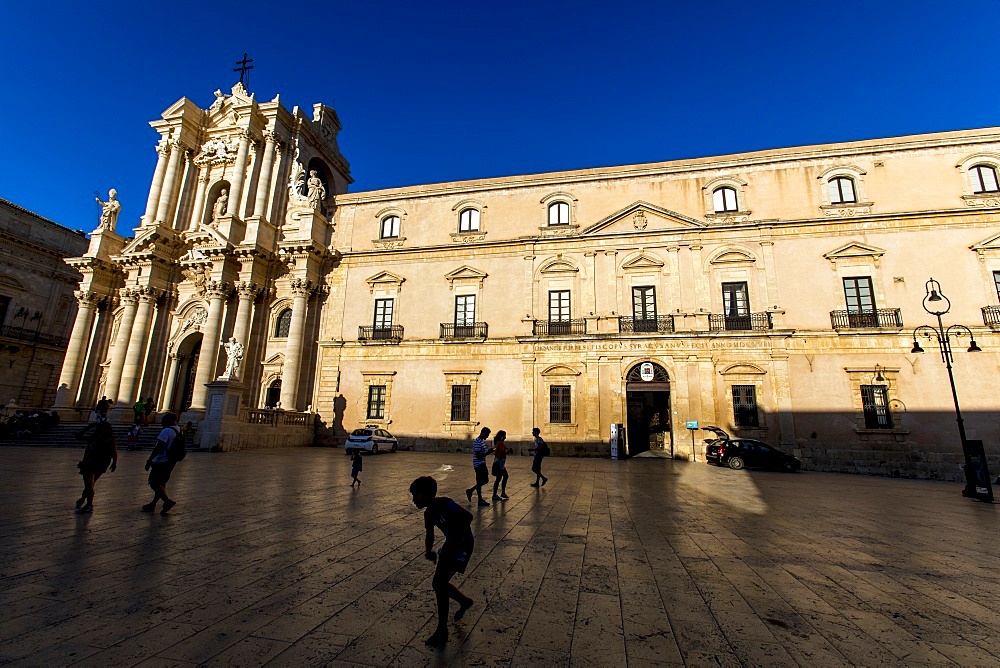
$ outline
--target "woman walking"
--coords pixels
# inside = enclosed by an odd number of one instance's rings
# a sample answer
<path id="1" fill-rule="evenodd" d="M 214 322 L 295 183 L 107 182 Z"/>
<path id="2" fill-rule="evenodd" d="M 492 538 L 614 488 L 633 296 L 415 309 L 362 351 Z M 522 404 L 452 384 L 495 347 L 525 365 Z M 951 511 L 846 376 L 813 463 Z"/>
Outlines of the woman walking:
<path id="1" fill-rule="evenodd" d="M 539 480 L 543 487 L 549 479 L 542 474 L 542 460 L 551 453 L 548 445 L 540 435 L 540 429 L 536 427 L 532 430 L 535 446 L 530 452 L 534 452 L 534 457 L 531 470 L 536 474 L 536 481 L 529 485 L 533 487 L 539 487 Z"/>
<path id="2" fill-rule="evenodd" d="M 494 477 L 493 493 L 492 500 L 505 500 L 509 498 L 505 492 L 506 485 L 509 477 L 505 466 L 507 454 L 507 450 L 505 445 L 506 433 L 504 430 L 499 430 L 494 438 L 494 459 L 492 467 L 492 473 Z M 500 493 L 498 496 L 498 485 L 500 489 Z"/>
<path id="3" fill-rule="evenodd" d="M 103 420 L 97 423 L 93 434 L 89 437 L 82 461 L 78 465 L 83 481 L 84 486 L 82 496 L 76 503 L 77 513 L 92 513 L 96 480 L 108 470 L 109 466 L 112 472 L 116 471 L 117 459 L 117 450 L 113 430 L 109 422 Z"/>

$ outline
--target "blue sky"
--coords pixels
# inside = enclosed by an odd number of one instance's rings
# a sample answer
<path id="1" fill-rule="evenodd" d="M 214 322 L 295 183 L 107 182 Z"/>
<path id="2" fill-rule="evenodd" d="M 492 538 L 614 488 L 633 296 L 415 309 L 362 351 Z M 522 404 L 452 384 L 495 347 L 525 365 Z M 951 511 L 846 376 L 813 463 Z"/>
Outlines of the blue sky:
<path id="1" fill-rule="evenodd" d="M 1000 89 L 993 74 L 999 47 L 1000 0 L 787 2 L 665 1 L 411 2 L 380 0 L 281 3 L 247 2 L 54 2 L 0 2 L 5 35 L 0 42 L 0 196 L 74 229 L 93 230 L 100 213 L 93 194 L 117 187 L 123 208 L 118 230 L 127 235 L 142 213 L 155 162 L 156 134 L 147 124 L 183 95 L 207 107 L 217 87 L 227 91 L 238 78 L 231 69 L 245 51 L 254 59 L 249 88 L 263 101 L 279 93 L 287 106 L 332 103 L 344 124 L 339 143 L 356 181 L 351 190 L 724 154 L 758 149 L 1000 125 Z"/>

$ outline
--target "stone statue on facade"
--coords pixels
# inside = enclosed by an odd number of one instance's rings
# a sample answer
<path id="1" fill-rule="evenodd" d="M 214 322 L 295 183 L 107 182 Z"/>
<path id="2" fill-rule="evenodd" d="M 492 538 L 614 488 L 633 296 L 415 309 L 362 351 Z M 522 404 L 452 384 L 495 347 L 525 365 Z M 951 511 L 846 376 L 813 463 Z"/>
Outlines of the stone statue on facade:
<path id="1" fill-rule="evenodd" d="M 245 352 L 244 346 L 233 337 L 230 337 L 227 342 L 222 345 L 227 355 L 227 362 L 223 377 L 230 379 L 234 379 L 238 378 L 239 368 Z"/>
<path id="2" fill-rule="evenodd" d="M 117 192 L 113 187 L 109 192 L 109 200 L 105 202 L 98 197 L 95 197 L 96 201 L 100 204 L 102 209 L 98 230 L 106 230 L 114 232 L 117 224 L 117 219 L 121 209 L 121 205 L 117 198 Z"/>
<path id="3" fill-rule="evenodd" d="M 305 170 L 297 159 L 293 163 L 288 185 L 289 191 L 289 203 L 293 205 L 303 205 L 309 200 L 303 193 L 306 185 Z"/>
<path id="4" fill-rule="evenodd" d="M 222 189 L 214 204 L 212 222 L 215 222 L 226 214 L 228 199 L 229 198 L 227 189 Z"/>
<path id="5" fill-rule="evenodd" d="M 309 174 L 309 178 L 307 182 L 307 197 L 310 207 L 316 210 L 320 210 L 324 199 L 326 198 L 326 189 L 316 170 L 310 170 Z"/>

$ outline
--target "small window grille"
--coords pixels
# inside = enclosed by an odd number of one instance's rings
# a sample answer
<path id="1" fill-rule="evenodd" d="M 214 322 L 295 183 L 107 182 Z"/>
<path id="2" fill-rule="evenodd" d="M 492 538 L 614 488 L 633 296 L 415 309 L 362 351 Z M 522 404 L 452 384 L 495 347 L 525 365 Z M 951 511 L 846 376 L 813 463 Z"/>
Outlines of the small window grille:
<path id="1" fill-rule="evenodd" d="M 571 423 L 571 407 L 570 386 L 550 386 L 550 423 Z"/>
<path id="2" fill-rule="evenodd" d="M 471 385 L 452 385 L 451 410 L 451 421 L 470 421 L 471 417 Z"/>
<path id="3" fill-rule="evenodd" d="M 759 427 L 757 404 L 756 399 L 756 388 L 752 385 L 733 385 L 732 390 L 735 425 L 741 427 Z"/>
<path id="4" fill-rule="evenodd" d="M 893 429 L 893 423 L 889 405 L 887 387 L 883 385 L 861 385 L 861 391 L 866 429 Z"/>

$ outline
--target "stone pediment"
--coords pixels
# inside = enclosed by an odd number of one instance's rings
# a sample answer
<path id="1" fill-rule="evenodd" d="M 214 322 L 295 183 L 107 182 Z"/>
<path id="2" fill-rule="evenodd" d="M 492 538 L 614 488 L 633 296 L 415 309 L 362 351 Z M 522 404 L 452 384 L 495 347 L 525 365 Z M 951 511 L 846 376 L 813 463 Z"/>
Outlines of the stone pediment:
<path id="1" fill-rule="evenodd" d="M 264 360 L 263 365 L 274 365 L 279 366 L 283 365 L 284 359 L 284 355 L 282 352 L 278 352 L 270 357 Z"/>
<path id="2" fill-rule="evenodd" d="M 649 254 L 644 251 L 640 251 L 640 253 L 624 262 L 621 268 L 626 271 L 635 270 L 660 270 L 664 267 L 664 262 L 654 256 Z"/>
<path id="3" fill-rule="evenodd" d="M 22 283 L 12 276 L 4 274 L 0 274 L 0 286 L 6 289 L 17 291 L 22 291 L 25 289 Z"/>
<path id="4" fill-rule="evenodd" d="M 835 264 L 840 261 L 846 261 L 866 258 L 877 264 L 886 251 L 878 247 L 859 242 L 851 242 L 834 250 L 824 254 L 823 257 Z"/>
<path id="5" fill-rule="evenodd" d="M 200 117 L 202 110 L 199 106 L 187 97 L 182 97 L 176 102 L 169 106 L 166 110 L 162 112 L 161 117 L 165 120 L 169 120 L 183 117 L 186 114 L 196 114 L 191 118 L 196 118 Z"/>
<path id="6" fill-rule="evenodd" d="M 449 281 L 450 286 L 453 288 L 456 281 L 463 282 L 478 282 L 479 286 L 482 287 L 483 282 L 488 275 L 486 273 L 466 265 L 445 274 L 445 278 Z"/>
<path id="7" fill-rule="evenodd" d="M 121 256 L 146 252 L 158 249 L 162 251 L 173 251 L 179 244 L 179 240 L 172 231 L 162 227 L 150 226 L 138 228 L 136 236 L 126 244 L 120 252 Z"/>
<path id="8" fill-rule="evenodd" d="M 379 287 L 385 287 L 394 286 L 399 291 L 404 280 L 406 279 L 387 271 L 383 271 L 374 275 L 366 280 L 370 287 L 370 291 L 374 293 L 375 289 Z"/>
<path id="9" fill-rule="evenodd" d="M 184 242 L 193 248 L 203 250 L 215 248 L 226 248 L 230 247 L 229 241 L 215 228 L 209 225 L 201 225 L 198 229 L 186 231 L 181 235 Z"/>
<path id="10" fill-rule="evenodd" d="M 758 366 L 753 364 L 745 363 L 737 363 L 729 366 L 719 372 L 722 375 L 766 375 L 766 371 Z"/>
<path id="11" fill-rule="evenodd" d="M 544 274 L 578 273 L 580 268 L 568 260 L 561 257 L 557 257 L 549 261 L 545 262 L 539 270 L 539 273 Z"/>
<path id="12" fill-rule="evenodd" d="M 642 201 L 638 201 L 608 216 L 583 230 L 582 235 L 647 232 L 652 232 L 673 229 L 679 229 L 702 228 L 706 227 L 705 223 L 679 213 Z"/>
<path id="13" fill-rule="evenodd" d="M 995 257 L 1000 254 L 1000 234 L 989 237 L 978 243 L 972 245 L 968 248 L 976 253 L 980 262 L 985 262 L 986 257 Z"/>
<path id="14" fill-rule="evenodd" d="M 729 248 L 720 252 L 710 260 L 710 264 L 715 265 L 737 264 L 746 263 L 752 263 L 756 262 L 756 258 L 751 254 L 745 250 L 733 248 Z"/>
<path id="15" fill-rule="evenodd" d="M 541 376 L 577 376 L 581 375 L 581 372 L 565 365 L 554 365 L 547 368 L 541 372 Z"/>

